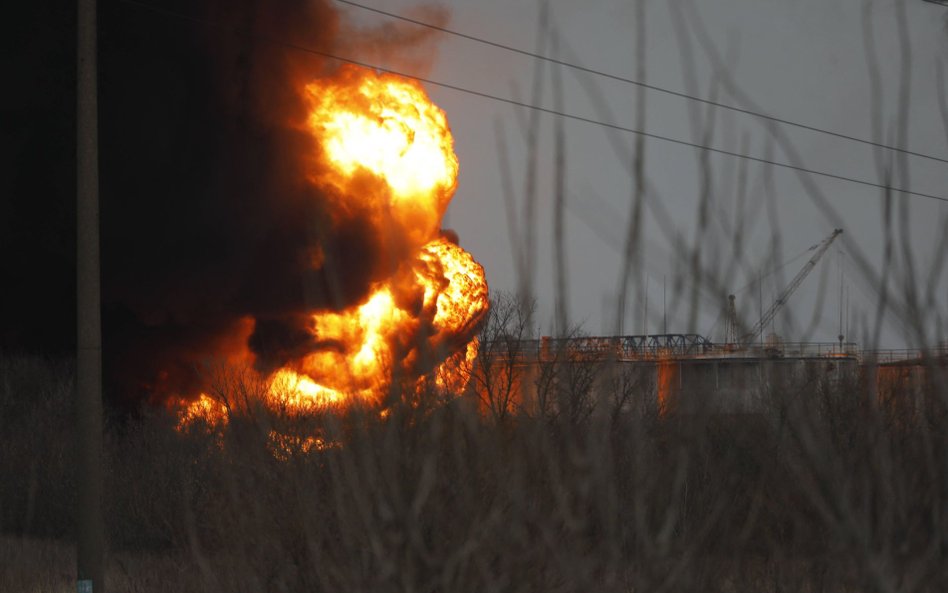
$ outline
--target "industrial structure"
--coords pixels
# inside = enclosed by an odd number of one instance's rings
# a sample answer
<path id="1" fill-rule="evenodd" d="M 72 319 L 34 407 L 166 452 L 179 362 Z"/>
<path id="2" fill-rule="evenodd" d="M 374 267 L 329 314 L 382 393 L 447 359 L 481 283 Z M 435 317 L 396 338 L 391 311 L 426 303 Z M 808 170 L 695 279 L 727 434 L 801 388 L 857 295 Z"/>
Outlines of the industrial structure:
<path id="1" fill-rule="evenodd" d="M 814 268 L 838 236 L 843 233 L 843 229 L 835 229 L 829 236 L 809 249 L 815 252 L 792 280 L 781 292 L 767 311 L 763 312 L 755 325 L 747 333 L 740 332 L 740 322 L 734 305 L 735 295 L 729 295 L 729 301 L 727 315 L 727 322 L 725 343 L 745 347 L 760 338 L 764 329 L 773 321 L 777 314 Z M 840 343 L 845 337 L 839 336 Z"/>
<path id="2" fill-rule="evenodd" d="M 529 413 L 550 405 L 550 401 L 578 395 L 592 402 L 605 399 L 613 402 L 627 390 L 625 406 L 652 408 L 663 413 L 765 414 L 776 411 L 775 395 L 803 396 L 847 386 L 875 389 L 880 397 L 920 398 L 929 386 L 948 380 L 948 345 L 929 352 L 915 350 L 881 351 L 859 350 L 855 343 L 775 342 L 736 349 L 730 344 L 715 344 L 699 335 L 668 334 L 664 335 L 518 340 L 502 340 L 484 343 L 472 387 L 487 406 L 502 400 L 503 406 Z"/>
<path id="3" fill-rule="evenodd" d="M 870 381 L 882 398 L 893 392 L 909 398 L 920 395 L 932 381 L 948 380 L 948 344 L 932 352 L 910 351 L 862 351 L 840 333 L 836 342 L 789 342 L 772 335 L 762 340 L 763 332 L 843 231 L 837 229 L 810 249 L 810 258 L 753 326 L 745 330 L 737 315 L 734 295 L 729 295 L 723 343 L 716 343 L 700 334 L 659 334 L 595 337 L 520 339 L 504 338 L 482 342 L 472 388 L 487 407 L 518 408 L 526 412 L 563 404 L 563 397 L 583 397 L 589 404 L 601 399 L 622 400 L 622 405 L 649 406 L 662 413 L 688 414 L 703 411 L 722 414 L 767 413 L 775 408 L 774 394 L 810 394 L 850 384 L 866 386 Z"/>

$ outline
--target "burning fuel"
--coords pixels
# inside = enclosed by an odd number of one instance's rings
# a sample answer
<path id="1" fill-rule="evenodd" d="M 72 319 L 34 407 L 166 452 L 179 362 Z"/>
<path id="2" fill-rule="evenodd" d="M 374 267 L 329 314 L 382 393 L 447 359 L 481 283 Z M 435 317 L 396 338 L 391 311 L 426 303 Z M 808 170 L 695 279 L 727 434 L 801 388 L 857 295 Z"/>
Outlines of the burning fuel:
<path id="1" fill-rule="evenodd" d="M 306 164 L 305 181 L 329 202 L 328 214 L 334 227 L 356 226 L 373 235 L 373 243 L 383 246 L 382 277 L 372 281 L 361 301 L 338 309 L 314 308 L 294 318 L 294 345 L 275 366 L 262 364 L 260 348 L 246 350 L 246 363 L 263 372 L 265 404 L 298 411 L 352 403 L 380 403 L 394 381 L 413 382 L 430 375 L 444 389 L 462 389 L 465 373 L 476 353 L 476 332 L 488 309 L 488 293 L 483 268 L 441 230 L 441 220 L 457 185 L 458 163 L 445 113 L 432 102 L 418 82 L 347 65 L 331 77 L 307 83 L 300 90 L 309 111 L 299 128 L 313 137 L 313 151 L 302 160 Z M 183 424 L 199 418 L 212 423 L 226 422 L 228 408 L 202 392 L 180 412 Z M 317 249 L 310 254 L 313 269 L 325 267 L 325 255 Z"/>

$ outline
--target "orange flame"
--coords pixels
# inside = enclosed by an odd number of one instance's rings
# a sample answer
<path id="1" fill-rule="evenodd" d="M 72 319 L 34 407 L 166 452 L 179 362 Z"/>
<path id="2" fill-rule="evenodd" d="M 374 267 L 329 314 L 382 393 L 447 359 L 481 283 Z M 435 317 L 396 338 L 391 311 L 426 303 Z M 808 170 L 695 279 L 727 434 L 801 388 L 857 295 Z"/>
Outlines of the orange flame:
<path id="1" fill-rule="evenodd" d="M 387 220 L 396 226 L 397 232 L 413 246 L 419 247 L 436 236 L 443 215 L 456 187 L 458 163 L 453 147 L 453 141 L 444 112 L 430 101 L 420 84 L 408 79 L 349 66 L 343 68 L 336 77 L 311 83 L 304 87 L 311 109 L 307 124 L 308 129 L 320 143 L 322 160 L 314 169 L 313 182 L 335 191 L 340 212 L 350 212 L 355 207 L 368 210 L 375 223 Z"/>
<path id="2" fill-rule="evenodd" d="M 209 428 L 215 428 L 227 422 L 229 417 L 229 412 L 226 406 L 221 402 L 202 392 L 198 398 L 187 404 L 178 414 L 178 427 L 192 426 L 202 421 Z"/>
<path id="3" fill-rule="evenodd" d="M 394 381 L 413 380 L 431 373 L 440 389 L 463 390 L 470 364 L 477 352 L 476 331 L 488 308 L 488 292 L 483 268 L 464 249 L 440 236 L 441 219 L 456 188 L 458 163 L 445 113 L 430 101 L 421 85 L 411 80 L 347 65 L 334 77 L 305 84 L 302 92 L 311 109 L 303 128 L 313 136 L 319 149 L 313 157 L 310 181 L 330 196 L 338 216 L 366 216 L 380 238 L 407 246 L 408 252 L 389 279 L 375 284 L 361 303 L 340 312 L 311 311 L 309 330 L 317 347 L 266 378 L 265 402 L 269 407 L 297 410 L 324 408 L 353 401 L 380 403 Z M 203 393 L 180 413 L 182 426 L 201 418 L 212 425 L 226 421 L 228 409 Z"/>
<path id="4" fill-rule="evenodd" d="M 459 350 L 472 340 L 477 324 L 486 313 L 488 298 L 483 269 L 469 254 L 450 242 L 440 238 L 426 244 L 409 269 L 377 288 L 361 306 L 339 313 L 313 314 L 313 332 L 318 339 L 340 345 L 339 349 L 325 349 L 303 358 L 300 367 L 304 373 L 329 388 L 377 402 L 396 376 L 409 378 L 419 375 L 418 369 L 427 367 L 425 357 L 443 359 L 451 352 L 438 352 L 438 349 Z M 420 302 L 420 311 L 413 311 Z"/>

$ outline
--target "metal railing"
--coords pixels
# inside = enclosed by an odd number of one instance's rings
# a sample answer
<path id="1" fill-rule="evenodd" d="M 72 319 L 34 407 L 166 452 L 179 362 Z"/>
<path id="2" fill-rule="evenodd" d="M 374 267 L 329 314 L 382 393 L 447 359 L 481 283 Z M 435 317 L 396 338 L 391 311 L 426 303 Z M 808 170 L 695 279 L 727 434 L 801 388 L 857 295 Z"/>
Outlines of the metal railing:
<path id="1" fill-rule="evenodd" d="M 917 361 L 922 362 L 930 359 L 934 359 L 948 362 L 948 344 L 942 344 L 935 348 L 925 350 L 919 349 L 885 349 L 865 350 L 860 353 L 860 359 L 864 362 L 874 362 L 879 364 L 894 363 Z"/>
<path id="2" fill-rule="evenodd" d="M 728 358 L 743 359 L 772 358 L 844 358 L 866 363 L 893 363 L 925 360 L 930 357 L 948 361 L 948 344 L 940 344 L 937 348 L 926 351 L 915 349 L 861 350 L 855 342 L 794 342 L 772 341 L 744 346 L 733 344 L 716 344 L 697 334 L 654 334 L 656 335 L 560 338 L 545 337 L 538 339 L 518 340 L 512 338 L 483 342 L 480 349 L 484 354 L 525 361 L 590 360 L 643 361 L 678 359 Z"/>

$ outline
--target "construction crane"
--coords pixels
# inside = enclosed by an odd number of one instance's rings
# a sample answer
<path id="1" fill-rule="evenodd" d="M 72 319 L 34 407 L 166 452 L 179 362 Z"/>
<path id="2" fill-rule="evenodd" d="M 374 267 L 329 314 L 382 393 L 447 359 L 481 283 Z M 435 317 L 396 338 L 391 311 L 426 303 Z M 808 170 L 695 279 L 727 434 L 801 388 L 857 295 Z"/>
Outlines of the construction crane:
<path id="1" fill-rule="evenodd" d="M 763 313 L 758 321 L 749 332 L 740 337 L 738 343 L 742 346 L 750 345 L 758 338 L 765 327 L 773 320 L 777 313 L 801 284 L 808 274 L 813 270 L 820 259 L 828 249 L 832 243 L 844 230 L 836 229 L 820 243 L 812 247 L 816 251 L 813 255 L 787 286 L 783 290 L 768 310 Z M 733 295 L 729 304 L 733 309 Z"/>

